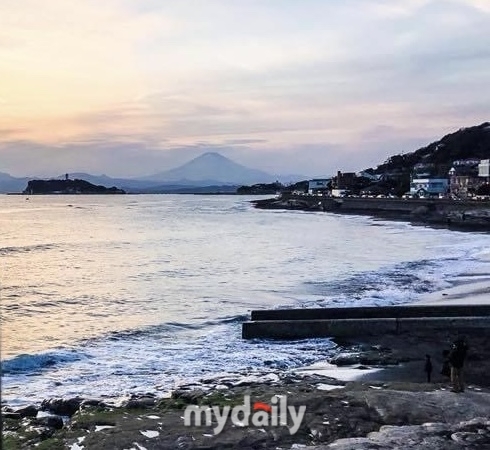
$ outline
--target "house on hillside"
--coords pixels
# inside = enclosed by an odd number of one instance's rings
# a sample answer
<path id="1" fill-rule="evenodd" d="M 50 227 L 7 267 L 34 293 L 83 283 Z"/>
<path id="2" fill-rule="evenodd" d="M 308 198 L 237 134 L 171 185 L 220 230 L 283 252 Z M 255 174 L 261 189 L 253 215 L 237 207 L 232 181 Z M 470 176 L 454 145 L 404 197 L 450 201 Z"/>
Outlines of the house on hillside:
<path id="1" fill-rule="evenodd" d="M 336 176 L 333 177 L 331 181 L 331 193 L 333 197 L 342 197 L 352 192 L 356 187 L 358 180 L 356 173 L 352 172 L 344 172 L 338 171 Z"/>
<path id="2" fill-rule="evenodd" d="M 357 177 L 365 178 L 371 181 L 375 182 L 380 180 L 381 179 L 381 175 L 379 174 L 375 174 L 365 171 L 361 171 L 356 174 Z"/>
<path id="3" fill-rule="evenodd" d="M 464 160 L 454 161 L 451 168 L 448 173 L 450 182 L 450 191 L 451 195 L 460 198 L 466 198 L 472 195 L 482 183 L 483 179 L 479 177 L 479 167 L 480 161 L 472 159 L 470 160 Z"/>
<path id="4" fill-rule="evenodd" d="M 478 173 L 479 177 L 483 177 L 488 182 L 490 182 L 490 159 L 484 159 L 486 160 L 481 160 L 478 166 Z"/>
<path id="5" fill-rule="evenodd" d="M 414 165 L 412 172 L 413 177 L 418 178 L 429 178 L 435 176 L 436 170 L 435 165 L 432 163 L 418 163 Z"/>
<path id="6" fill-rule="evenodd" d="M 352 188 L 356 185 L 357 180 L 356 173 L 352 172 L 344 172 L 338 171 L 336 176 L 332 177 L 332 188 L 337 189 L 348 190 Z"/>
<path id="7" fill-rule="evenodd" d="M 313 195 L 323 194 L 327 194 L 329 192 L 330 184 L 331 179 L 313 179 L 308 181 L 308 194 Z"/>

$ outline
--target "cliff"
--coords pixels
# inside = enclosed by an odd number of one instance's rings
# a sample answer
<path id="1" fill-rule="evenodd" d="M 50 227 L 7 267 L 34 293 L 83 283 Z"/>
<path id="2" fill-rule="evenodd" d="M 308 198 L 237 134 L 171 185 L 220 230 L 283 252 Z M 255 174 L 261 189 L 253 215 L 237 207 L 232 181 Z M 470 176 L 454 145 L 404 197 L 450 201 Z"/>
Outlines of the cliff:
<path id="1" fill-rule="evenodd" d="M 30 195 L 43 194 L 125 194 L 125 191 L 116 187 L 109 188 L 99 185 L 95 185 L 84 180 L 78 179 L 73 180 L 69 179 L 61 180 L 52 179 L 50 180 L 30 180 L 26 188 L 22 193 Z"/>

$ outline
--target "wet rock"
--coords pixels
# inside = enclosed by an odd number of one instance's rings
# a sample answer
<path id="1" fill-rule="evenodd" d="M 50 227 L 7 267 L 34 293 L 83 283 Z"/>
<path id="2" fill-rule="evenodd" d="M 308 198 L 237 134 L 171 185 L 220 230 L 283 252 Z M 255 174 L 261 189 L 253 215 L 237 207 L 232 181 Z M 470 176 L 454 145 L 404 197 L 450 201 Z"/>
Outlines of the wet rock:
<path id="1" fill-rule="evenodd" d="M 28 417 L 36 417 L 38 412 L 38 410 L 34 405 L 30 405 L 16 410 L 14 411 L 19 414 L 21 418 Z"/>
<path id="2" fill-rule="evenodd" d="M 330 360 L 330 363 L 339 366 L 344 366 L 358 364 L 360 361 L 360 354 L 358 353 L 339 353 Z"/>
<path id="3" fill-rule="evenodd" d="M 96 407 L 107 408 L 110 406 L 109 405 L 101 400 L 93 399 L 86 399 L 81 402 L 80 407 Z"/>
<path id="4" fill-rule="evenodd" d="M 157 403 L 156 399 L 152 397 L 143 397 L 141 398 L 131 399 L 127 401 L 124 405 L 125 408 L 132 409 L 140 409 L 147 408 L 153 406 Z"/>
<path id="5" fill-rule="evenodd" d="M 56 415 L 67 416 L 72 416 L 79 408 L 83 400 L 82 398 L 77 397 L 69 399 L 51 399 L 43 401 L 41 405 L 41 410 L 50 412 Z"/>
<path id="6" fill-rule="evenodd" d="M 59 429 L 63 428 L 63 421 L 61 417 L 54 415 L 50 416 L 47 416 L 36 419 L 36 423 L 43 426 L 48 428 Z"/>
<path id="7" fill-rule="evenodd" d="M 172 393 L 172 398 L 175 399 L 179 399 L 189 404 L 194 404 L 205 395 L 205 391 L 198 389 L 197 389 L 189 391 L 187 390 L 177 390 Z"/>
<path id="8" fill-rule="evenodd" d="M 10 411 L 5 411 L 7 412 L 2 412 L 2 417 L 5 419 L 11 419 L 18 420 L 22 419 L 22 417 L 19 413 Z"/>
<path id="9" fill-rule="evenodd" d="M 343 352 L 333 357 L 329 363 L 339 366 L 348 366 L 358 364 L 366 366 L 375 366 L 396 365 L 400 361 L 391 354 L 389 350 L 371 350 L 367 351 L 364 351 L 360 353 L 347 353 Z"/>

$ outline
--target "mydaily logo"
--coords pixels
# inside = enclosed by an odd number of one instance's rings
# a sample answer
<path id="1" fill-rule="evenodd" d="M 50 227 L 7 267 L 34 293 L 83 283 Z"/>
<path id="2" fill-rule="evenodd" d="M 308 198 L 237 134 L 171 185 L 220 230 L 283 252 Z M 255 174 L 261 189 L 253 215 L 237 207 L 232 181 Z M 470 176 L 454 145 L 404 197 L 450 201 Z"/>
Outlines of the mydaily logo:
<path id="1" fill-rule="evenodd" d="M 304 417 L 306 406 L 287 406 L 287 396 L 272 396 L 270 403 L 258 402 L 251 403 L 250 396 L 245 394 L 243 405 L 231 407 L 208 406 L 188 405 L 184 412 L 184 426 L 200 426 L 204 425 L 210 427 L 214 425 L 213 430 L 215 435 L 221 433 L 224 428 L 227 421 L 230 420 L 235 426 L 244 427 L 253 426 L 257 427 L 280 426 L 287 426 L 291 435 L 294 435 L 298 430 Z"/>

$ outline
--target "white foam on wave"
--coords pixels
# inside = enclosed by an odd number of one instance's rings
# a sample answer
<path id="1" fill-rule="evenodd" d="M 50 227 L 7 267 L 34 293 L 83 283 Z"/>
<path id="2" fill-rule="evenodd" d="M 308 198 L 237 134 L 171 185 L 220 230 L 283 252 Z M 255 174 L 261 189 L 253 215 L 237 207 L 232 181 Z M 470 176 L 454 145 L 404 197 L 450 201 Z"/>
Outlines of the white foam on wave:
<path id="1" fill-rule="evenodd" d="M 246 382 L 251 380 L 274 381 L 278 377 L 273 373 L 287 371 L 327 357 L 335 344 L 326 339 L 315 339 L 288 342 L 246 341 L 241 340 L 241 324 L 232 322 L 213 326 L 204 330 L 187 330 L 186 336 L 165 336 L 141 333 L 119 340 L 89 340 L 78 351 L 87 357 L 75 359 L 69 364 L 54 365 L 39 373 L 8 373 L 3 378 L 4 400 L 20 403 L 39 402 L 48 397 L 69 397 L 78 395 L 87 398 L 103 398 L 128 397 L 134 393 L 164 393 L 190 383 L 199 385 L 205 380 L 215 379 L 217 384 L 224 379 L 232 383 Z"/>
<path id="2" fill-rule="evenodd" d="M 204 379 L 227 378 L 229 382 L 236 382 L 245 376 L 260 380 L 264 373 L 283 372 L 310 365 L 329 356 L 334 344 L 324 339 L 282 342 L 244 341 L 240 337 L 241 321 L 233 320 L 228 323 L 211 322 L 203 328 L 193 329 L 163 326 L 102 337 L 84 342 L 70 350 L 59 350 L 31 355 L 22 355 L 2 363 L 4 374 L 2 382 L 3 399 L 10 403 L 27 403 L 38 402 L 48 397 L 66 397 L 75 396 L 104 398 L 129 397 L 131 393 L 167 392 L 183 384 L 194 383 L 198 385 Z M 418 233 L 447 236 L 447 243 L 427 247 L 427 260 L 417 260 L 387 265 L 373 270 L 351 274 L 343 280 L 335 279 L 312 285 L 307 292 L 298 290 L 298 302 L 285 306 L 356 306 L 400 304 L 415 301 L 422 293 L 448 287 L 458 275 L 476 270 L 485 264 L 483 248 L 490 246 L 490 236 L 465 234 L 419 227 L 415 229 Z M 388 223 L 386 231 L 395 233 L 414 227 L 401 223 Z M 314 263 L 307 275 L 312 279 L 316 277 Z M 351 221 L 369 220 L 365 218 L 347 218 Z"/>
<path id="3" fill-rule="evenodd" d="M 61 349 L 58 351 L 45 352 L 37 354 L 22 354 L 10 359 L 2 361 L 2 374 L 17 373 L 30 373 L 62 363 L 68 363 L 80 360 L 84 355 L 76 351 Z"/>

